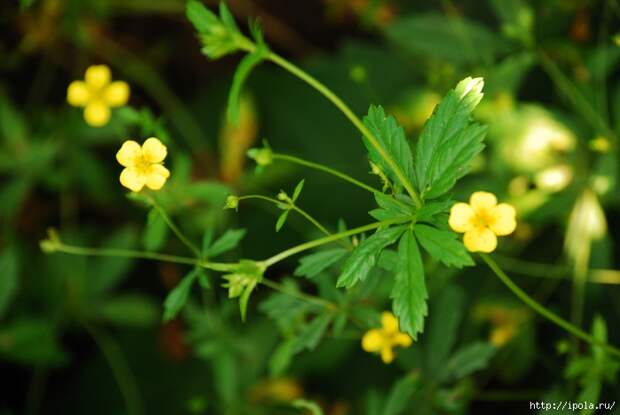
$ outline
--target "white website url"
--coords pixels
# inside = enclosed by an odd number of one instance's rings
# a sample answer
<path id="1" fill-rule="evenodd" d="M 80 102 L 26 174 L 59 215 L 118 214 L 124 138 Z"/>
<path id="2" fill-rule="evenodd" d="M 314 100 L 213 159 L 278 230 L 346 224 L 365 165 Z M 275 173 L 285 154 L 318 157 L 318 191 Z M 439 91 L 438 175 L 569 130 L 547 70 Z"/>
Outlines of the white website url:
<path id="1" fill-rule="evenodd" d="M 584 401 L 580 402 L 562 401 L 553 402 L 537 401 L 536 402 L 530 401 L 529 406 L 530 410 L 552 411 L 550 410 L 559 411 L 570 411 L 593 410 L 601 410 L 612 411 L 616 402 L 599 402 L 597 403 Z"/>

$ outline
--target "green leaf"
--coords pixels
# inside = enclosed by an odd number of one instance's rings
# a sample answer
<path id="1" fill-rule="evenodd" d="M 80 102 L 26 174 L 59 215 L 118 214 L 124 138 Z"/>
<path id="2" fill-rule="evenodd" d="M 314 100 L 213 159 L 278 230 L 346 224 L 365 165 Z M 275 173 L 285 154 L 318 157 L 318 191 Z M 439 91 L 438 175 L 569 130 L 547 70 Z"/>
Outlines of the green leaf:
<path id="1" fill-rule="evenodd" d="M 417 222 L 431 222 L 432 224 L 434 218 L 438 215 L 443 213 L 447 213 L 451 207 L 455 202 L 449 197 L 445 199 L 438 199 L 431 201 L 429 201 L 422 206 L 418 212 L 417 217 Z"/>
<path id="2" fill-rule="evenodd" d="M 206 257 L 214 257 L 231 250 L 237 247 L 240 241 L 242 240 L 246 233 L 246 229 L 229 229 L 209 247 L 206 251 Z"/>
<path id="3" fill-rule="evenodd" d="M 380 207 L 380 209 L 375 209 L 369 212 L 372 217 L 380 221 L 398 218 L 410 218 L 414 214 L 415 210 L 412 206 L 405 202 L 396 200 L 395 198 L 382 193 L 375 193 L 374 196 L 377 203 Z"/>
<path id="4" fill-rule="evenodd" d="M 143 295 L 137 294 L 124 294 L 107 299 L 99 305 L 96 310 L 97 317 L 109 322 L 120 326 L 135 327 L 149 327 L 155 325 L 157 322 L 159 314 L 158 307 L 152 299 Z"/>
<path id="5" fill-rule="evenodd" d="M 336 248 L 334 249 L 321 251 L 304 256 L 299 260 L 300 264 L 295 270 L 294 275 L 297 276 L 302 276 L 308 278 L 313 278 L 321 272 L 340 260 L 347 254 L 347 250 L 340 248 Z"/>
<path id="6" fill-rule="evenodd" d="M 293 346 L 294 353 L 297 353 L 305 349 L 312 350 L 315 348 L 323 336 L 332 319 L 332 314 L 321 314 L 313 319 L 309 324 L 305 325 L 296 337 Z"/>
<path id="7" fill-rule="evenodd" d="M 354 286 L 357 282 L 365 280 L 368 275 L 375 265 L 383 249 L 395 242 L 404 231 L 407 226 L 397 226 L 388 228 L 381 229 L 360 243 L 347 260 L 344 265 L 342 273 L 338 279 L 337 283 L 337 287 L 345 287 L 349 289 Z"/>
<path id="8" fill-rule="evenodd" d="M 187 2 L 186 11 L 186 16 L 191 21 L 198 33 L 203 45 L 202 52 L 211 59 L 215 59 L 238 50 L 239 46 L 237 42 L 237 38 L 240 34 L 233 17 L 223 3 L 220 4 L 220 16 L 219 18 L 198 1 L 192 0 Z"/>
<path id="9" fill-rule="evenodd" d="M 453 17 L 435 14 L 415 14 L 398 19 L 387 27 L 387 38 L 408 52 L 418 57 L 422 56 L 440 59 L 456 64 L 488 63 L 493 57 L 506 50 L 506 45 L 503 40 L 485 27 L 461 16 Z"/>
<path id="10" fill-rule="evenodd" d="M 269 367 L 270 375 L 275 377 L 280 375 L 284 373 L 289 366 L 293 356 L 294 355 L 293 350 L 294 339 L 289 339 L 279 344 L 275 351 L 272 354 L 269 360 Z"/>
<path id="11" fill-rule="evenodd" d="M 245 321 L 247 313 L 247 306 L 252 292 L 257 285 L 257 281 L 253 280 L 252 282 L 245 287 L 239 299 L 239 303 L 241 318 L 242 321 Z"/>
<path id="12" fill-rule="evenodd" d="M 148 213 L 146 226 L 142 240 L 145 249 L 149 251 L 156 251 L 162 248 L 168 238 L 169 229 L 165 221 L 157 209 L 152 208 Z"/>
<path id="13" fill-rule="evenodd" d="M 195 267 L 181 280 L 167 296 L 164 302 L 164 308 L 163 321 L 168 321 L 174 318 L 180 311 L 186 303 L 194 281 L 198 276 L 198 271 Z"/>
<path id="14" fill-rule="evenodd" d="M 424 270 L 420 252 L 416 241 L 412 231 L 408 230 L 400 240 L 398 250 L 400 261 L 395 278 L 395 282 L 391 293 L 391 297 L 393 301 L 392 305 L 394 313 L 399 319 L 401 330 L 408 333 L 414 340 L 417 340 L 417 334 L 424 331 L 424 320 L 428 312 L 427 302 L 428 296 L 425 281 Z"/>
<path id="15" fill-rule="evenodd" d="M 474 265 L 474 261 L 466 250 L 462 243 L 456 239 L 457 235 L 454 232 L 442 230 L 423 224 L 416 224 L 414 228 L 415 235 L 422 246 L 434 259 L 440 261 L 447 266 L 453 266 L 459 268 L 466 266 L 470 266 Z"/>
<path id="16" fill-rule="evenodd" d="M 0 329 L 0 357 L 16 362 L 26 364 L 48 366 L 53 366 L 61 364 L 67 360 L 66 356 L 57 340 L 53 325 L 51 321 L 28 318 L 16 321 L 4 326 Z"/>
<path id="17" fill-rule="evenodd" d="M 281 213 L 277 220 L 275 228 L 277 233 L 281 229 L 285 222 L 290 211 L 291 210 L 285 210 L 285 211 Z"/>
<path id="18" fill-rule="evenodd" d="M 381 415 L 402 415 L 407 408 L 407 405 L 412 403 L 411 399 L 414 393 L 418 388 L 418 378 L 410 375 L 397 381 L 391 389 Z"/>
<path id="19" fill-rule="evenodd" d="M 220 24 L 218 17 L 204 6 L 203 4 L 197 1 L 191 0 L 187 2 L 186 11 L 186 15 L 195 28 L 199 32 L 206 32 L 210 30 L 215 26 Z"/>
<path id="20" fill-rule="evenodd" d="M 324 415 L 324 414 L 320 406 L 314 402 L 308 400 L 302 399 L 295 399 L 291 404 L 294 408 L 301 409 L 307 409 L 310 415 Z"/>
<path id="21" fill-rule="evenodd" d="M 427 199 L 437 198 L 450 190 L 458 180 L 468 172 L 471 162 L 484 148 L 483 140 L 487 128 L 471 121 L 471 114 L 482 98 L 482 90 L 484 83 L 482 78 L 473 78 L 468 77 L 461 81 L 454 90 L 449 91 L 425 125 L 416 148 L 416 183 L 421 196 Z"/>
<path id="22" fill-rule="evenodd" d="M 18 285 L 18 262 L 16 252 L 15 250 L 10 248 L 4 250 L 0 255 L 0 318 L 3 317 L 17 291 Z"/>
<path id="23" fill-rule="evenodd" d="M 440 374 L 439 379 L 444 380 L 458 380 L 476 371 L 486 368 L 490 360 L 494 355 L 496 350 L 491 344 L 487 343 L 477 342 L 465 346 L 459 350 L 449 359 L 447 364 Z"/>
<path id="24" fill-rule="evenodd" d="M 236 126 L 239 121 L 240 98 L 243 86 L 251 71 L 264 60 L 266 53 L 264 48 L 258 48 L 253 52 L 246 55 L 240 62 L 234 74 L 232 83 L 228 98 L 227 111 L 228 121 Z"/>
<path id="25" fill-rule="evenodd" d="M 458 286 L 448 285 L 442 292 L 439 297 L 430 307 L 430 319 L 425 336 L 427 353 L 425 363 L 429 373 L 436 374 L 447 359 L 456 341 L 458 328 L 462 319 L 465 302 L 465 295 L 462 290 Z"/>
<path id="26" fill-rule="evenodd" d="M 381 106 L 371 106 L 367 114 L 363 120 L 364 124 L 372 133 L 377 139 L 380 145 L 393 159 L 409 181 L 413 182 L 414 176 L 413 159 L 410 147 L 403 130 L 392 116 L 387 116 Z M 397 175 L 385 161 L 374 146 L 364 137 L 364 143 L 369 153 L 370 160 L 382 170 L 392 182 L 398 190 L 402 189 L 403 185 Z"/>
<path id="27" fill-rule="evenodd" d="M 213 229 L 209 227 L 204 233 L 203 235 L 201 249 L 201 256 L 203 257 L 207 257 L 208 255 L 208 251 L 210 247 L 213 240 Z"/>
<path id="28" fill-rule="evenodd" d="M 301 193 L 302 190 L 304 185 L 305 181 L 303 178 L 296 186 L 293 193 L 292 200 L 294 202 L 295 202 Z"/>

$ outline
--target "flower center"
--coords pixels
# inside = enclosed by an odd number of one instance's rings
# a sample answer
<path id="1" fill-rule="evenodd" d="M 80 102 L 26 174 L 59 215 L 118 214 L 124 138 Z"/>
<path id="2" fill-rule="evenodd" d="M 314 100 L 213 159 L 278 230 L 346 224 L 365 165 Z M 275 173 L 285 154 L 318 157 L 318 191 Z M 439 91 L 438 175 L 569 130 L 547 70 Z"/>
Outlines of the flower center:
<path id="1" fill-rule="evenodd" d="M 472 223 L 475 227 L 480 228 L 484 228 L 488 227 L 493 221 L 493 216 L 491 212 L 487 209 L 476 209 L 476 213 L 472 219 Z"/>

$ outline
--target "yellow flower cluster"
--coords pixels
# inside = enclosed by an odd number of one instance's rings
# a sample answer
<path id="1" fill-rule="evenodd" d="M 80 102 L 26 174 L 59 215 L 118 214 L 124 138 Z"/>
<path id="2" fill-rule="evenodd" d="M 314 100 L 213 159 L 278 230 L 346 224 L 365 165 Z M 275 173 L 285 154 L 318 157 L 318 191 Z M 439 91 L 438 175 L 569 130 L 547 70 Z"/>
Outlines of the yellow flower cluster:
<path id="1" fill-rule="evenodd" d="M 156 137 L 150 137 L 141 145 L 135 141 L 131 140 L 125 141 L 116 155 L 117 161 L 126 168 L 121 172 L 120 179 L 121 184 L 127 188 L 135 192 L 139 192 L 145 186 L 150 189 L 155 190 L 161 189 L 170 175 L 170 173 L 167 168 L 163 166 L 163 162 L 167 154 L 167 149 Z"/>
<path id="2" fill-rule="evenodd" d="M 70 105 L 77 107 L 84 107 L 84 118 L 87 123 L 94 127 L 101 127 L 108 123 L 111 113 L 111 108 L 125 105 L 129 98 L 130 90 L 128 84 L 122 81 L 111 82 L 111 72 L 108 66 L 104 65 L 92 65 L 86 71 L 84 81 L 73 81 L 69 86 L 67 92 L 67 100 Z"/>
<path id="3" fill-rule="evenodd" d="M 491 193 L 479 191 L 471 195 L 469 204 L 463 203 L 456 203 L 451 209 L 449 220 L 450 227 L 455 231 L 464 234 L 463 244 L 470 252 L 483 252 L 488 253 L 494 251 L 497 246 L 497 236 L 504 236 L 513 232 L 516 227 L 516 213 L 514 207 L 505 203 L 497 204 L 497 198 Z"/>
<path id="4" fill-rule="evenodd" d="M 372 329 L 365 333 L 362 339 L 362 347 L 365 351 L 373 353 L 379 352 L 384 363 L 388 364 L 392 362 L 395 356 L 392 348 L 399 347 L 409 347 L 412 343 L 411 337 L 404 333 L 400 332 L 397 318 L 390 312 L 383 312 L 381 319 L 382 328 L 378 329 Z"/>

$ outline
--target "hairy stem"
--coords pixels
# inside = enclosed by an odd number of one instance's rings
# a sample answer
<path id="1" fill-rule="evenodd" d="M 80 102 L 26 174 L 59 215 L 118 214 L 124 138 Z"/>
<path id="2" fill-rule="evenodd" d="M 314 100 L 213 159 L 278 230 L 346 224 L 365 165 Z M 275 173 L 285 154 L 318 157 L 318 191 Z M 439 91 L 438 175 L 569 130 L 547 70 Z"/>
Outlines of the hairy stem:
<path id="1" fill-rule="evenodd" d="M 346 237 L 372 230 L 385 226 L 398 223 L 406 223 L 401 219 L 396 219 L 392 220 L 388 220 L 376 222 L 359 227 L 314 240 L 306 242 L 283 251 L 261 262 L 267 267 L 268 267 L 288 257 L 304 251 L 310 249 L 332 242 L 334 242 Z"/>
<path id="2" fill-rule="evenodd" d="M 320 93 L 337 107 L 362 134 L 377 151 L 383 159 L 393 171 L 418 208 L 422 206 L 423 202 L 411 183 L 402 170 L 387 151 L 383 147 L 374 135 L 345 103 L 332 91 L 326 86 L 318 80 L 291 62 L 270 51 L 266 58 L 308 84 Z M 244 50 L 251 52 L 255 50 L 256 46 L 250 42 L 244 42 L 238 46 Z"/>
<path id="3" fill-rule="evenodd" d="M 524 291 L 514 283 L 489 255 L 482 253 L 479 255 L 500 280 L 512 291 L 514 295 L 539 314 L 576 337 L 592 345 L 601 347 L 606 351 L 616 356 L 620 357 L 620 350 L 615 347 L 608 344 L 595 338 L 554 313 L 533 299 Z"/>
<path id="4" fill-rule="evenodd" d="M 372 193 L 381 193 L 379 190 L 356 179 L 346 174 L 321 164 L 308 161 L 304 159 L 289 155 L 278 153 L 273 153 L 272 156 L 274 160 L 282 160 L 301 165 L 330 174 L 357 186 Z"/>

